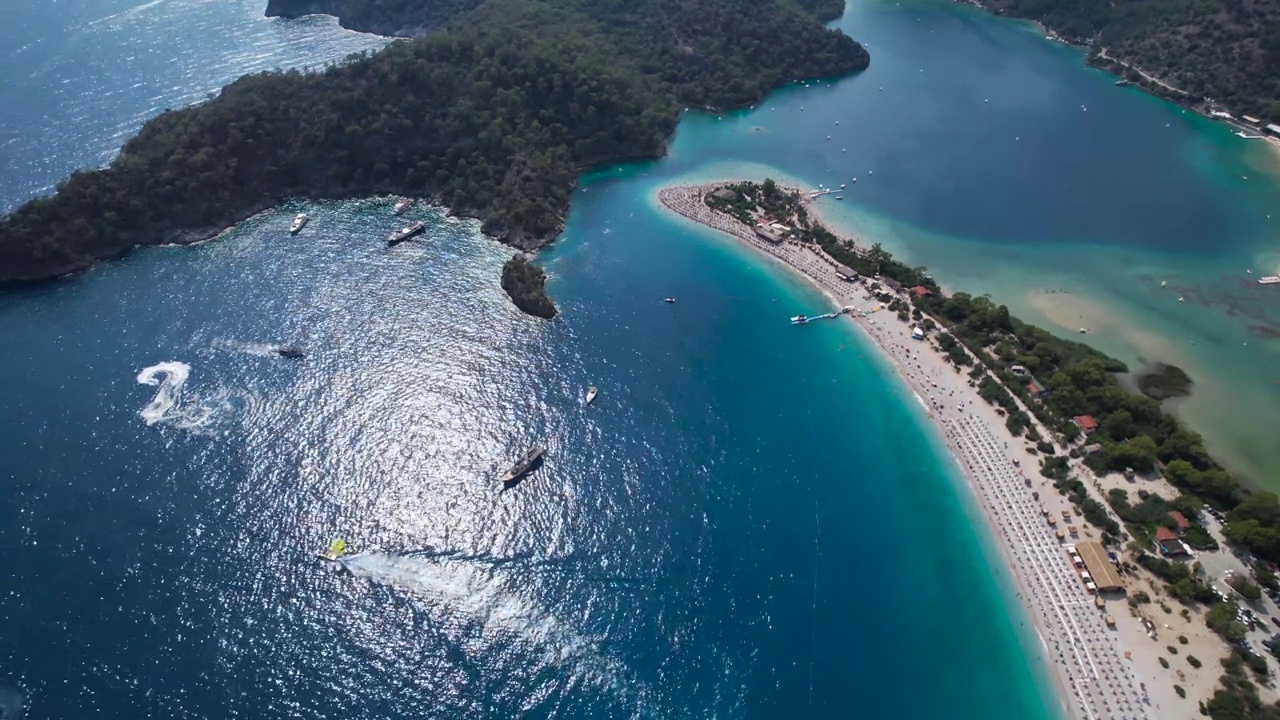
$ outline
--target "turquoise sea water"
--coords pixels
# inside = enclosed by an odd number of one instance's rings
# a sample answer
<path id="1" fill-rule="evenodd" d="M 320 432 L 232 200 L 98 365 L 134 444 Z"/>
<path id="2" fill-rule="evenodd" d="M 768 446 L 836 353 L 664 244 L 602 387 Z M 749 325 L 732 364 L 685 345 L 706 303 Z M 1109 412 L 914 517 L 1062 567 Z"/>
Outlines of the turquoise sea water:
<path id="1" fill-rule="evenodd" d="M 786 89 L 752 112 L 684 119 L 667 158 L 585 176 L 563 238 L 543 255 L 563 316 L 549 325 L 516 313 L 497 286 L 506 250 L 427 207 L 411 211 L 432 228 L 425 238 L 389 251 L 381 240 L 397 223 L 384 200 L 281 207 L 199 247 L 148 249 L 64 283 L 0 294 L 0 474 L 11 486 L 0 503 L 0 545 L 11 550 L 0 592 L 0 713 L 23 704 L 29 717 L 765 717 L 1053 718 L 1039 655 L 971 503 L 909 397 L 851 328 L 836 322 L 795 328 L 785 318 L 823 305 L 816 293 L 725 240 L 659 214 L 650 196 L 661 185 L 690 178 L 767 173 L 832 184 L 861 178 L 835 216 L 969 287 L 1014 290 L 1066 276 L 1099 258 L 1119 258 L 1099 275 L 1210 268 L 1254 251 L 1265 238 L 1263 181 L 1237 188 L 1229 179 L 1251 160 L 1229 137 L 1078 67 L 1078 56 L 1015 25 L 943 3 L 855 3 L 840 24 L 871 46 L 872 69 L 831 86 Z M 319 64 L 380 42 L 311 18 L 296 24 L 260 19 L 257 3 L 27 4 L 16 23 L 32 41 L 6 56 L 2 157 L 25 170 L 2 177 L 6 207 L 48 186 L 69 168 L 108 159 L 120 136 L 161 107 L 191 101 L 237 73 L 276 64 Z M 515 490 L 499 493 L 493 479 L 531 443 L 548 445 L 546 465 Z M 366 552 L 336 574 L 312 554 L 338 534 Z M 1117 325 L 1148 312 L 1134 289 L 1111 309 Z M 308 347 L 306 361 L 285 363 L 270 351 L 284 341 Z M 1174 125 L 1169 135 L 1121 132 L 1134 119 Z M 295 239 L 284 228 L 303 207 L 315 220 Z M 79 107 L 56 126 L 44 121 L 57 107 Z M 588 383 L 602 391 L 593 408 L 581 406 Z M 1214 232 L 1216 250 L 1195 242 L 1200 232 Z M 30 140 L 55 127 L 46 148 Z"/>

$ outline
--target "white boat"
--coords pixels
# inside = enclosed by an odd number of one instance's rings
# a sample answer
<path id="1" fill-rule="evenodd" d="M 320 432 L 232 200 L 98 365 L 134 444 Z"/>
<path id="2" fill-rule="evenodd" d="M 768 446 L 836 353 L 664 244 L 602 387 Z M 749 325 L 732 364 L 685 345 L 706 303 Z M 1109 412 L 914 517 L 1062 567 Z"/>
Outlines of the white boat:
<path id="1" fill-rule="evenodd" d="M 295 235 L 300 232 L 310 219 L 305 213 L 298 213 L 295 217 L 290 227 L 289 232 Z"/>
<path id="2" fill-rule="evenodd" d="M 1280 284 L 1280 276 L 1274 275 L 1270 276 L 1264 276 L 1258 280 L 1259 284 L 1269 285 L 1270 284 Z"/>
<path id="3" fill-rule="evenodd" d="M 392 233 L 387 240 L 388 246 L 395 246 L 411 238 L 420 233 L 424 232 L 426 225 L 424 222 L 418 222 Z"/>
<path id="4" fill-rule="evenodd" d="M 839 201 L 844 199 L 844 196 L 842 195 L 836 195 L 834 199 Z"/>
<path id="5" fill-rule="evenodd" d="M 791 324 L 795 325 L 799 325 L 806 324 L 809 320 L 807 316 L 803 315 L 793 316 L 790 320 Z"/>
<path id="6" fill-rule="evenodd" d="M 1167 283 L 1167 281 L 1163 281 L 1163 279 L 1160 284 L 1161 288 L 1166 287 Z"/>
<path id="7" fill-rule="evenodd" d="M 598 395 L 598 389 L 594 386 L 589 386 L 586 392 L 585 399 L 585 404 L 590 405 Z"/>
<path id="8" fill-rule="evenodd" d="M 393 213 L 396 215 L 401 215 L 413 205 L 413 199 L 407 198 L 401 198 L 394 204 Z"/>

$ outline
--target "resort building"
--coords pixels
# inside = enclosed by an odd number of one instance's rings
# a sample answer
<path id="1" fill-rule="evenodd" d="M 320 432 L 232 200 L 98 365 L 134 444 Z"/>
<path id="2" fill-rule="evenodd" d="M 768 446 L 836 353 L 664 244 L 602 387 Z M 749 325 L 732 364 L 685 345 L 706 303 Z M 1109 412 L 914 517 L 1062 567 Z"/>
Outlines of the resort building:
<path id="1" fill-rule="evenodd" d="M 773 226 L 758 225 L 754 227 L 756 235 L 765 240 L 774 244 L 781 244 L 785 236 Z"/>
<path id="2" fill-rule="evenodd" d="M 1099 425 L 1095 418 L 1089 415 L 1081 415 L 1073 418 L 1073 422 L 1078 426 L 1084 435 L 1088 436 L 1097 429 Z"/>
<path id="3" fill-rule="evenodd" d="M 1174 520 L 1177 526 L 1176 530 L 1179 536 L 1185 533 L 1190 528 L 1191 524 L 1185 516 L 1180 511 L 1169 511 L 1168 516 Z"/>
<path id="4" fill-rule="evenodd" d="M 835 270 L 837 275 L 843 280 L 851 282 L 858 280 L 860 276 L 857 272 L 841 264 L 837 264 Z"/>
<path id="5" fill-rule="evenodd" d="M 1262 122 L 1260 119 L 1247 115 L 1243 115 L 1239 118 L 1247 123 L 1254 125 L 1258 125 Z"/>
<path id="6" fill-rule="evenodd" d="M 913 295 L 920 298 L 932 296 L 934 294 L 932 290 L 922 285 L 918 285 L 910 288 L 910 291 Z"/>
<path id="7" fill-rule="evenodd" d="M 903 289 L 902 284 L 893 278 L 885 277 L 881 277 L 881 281 L 895 292 L 900 293 Z"/>
<path id="8" fill-rule="evenodd" d="M 1266 127 L 1267 130 L 1276 135 L 1280 137 L 1280 125 L 1274 124 L 1268 124 Z"/>
<path id="9" fill-rule="evenodd" d="M 1156 530 L 1155 541 L 1162 554 L 1167 557 L 1186 557 L 1190 555 L 1190 551 L 1183 543 L 1175 532 L 1164 526 L 1158 526 Z"/>
<path id="10" fill-rule="evenodd" d="M 1075 549 L 1082 560 L 1092 583 L 1097 587 L 1098 592 L 1124 592 L 1124 584 L 1114 564 L 1110 561 L 1104 548 L 1099 542 L 1087 541 L 1078 544 Z"/>

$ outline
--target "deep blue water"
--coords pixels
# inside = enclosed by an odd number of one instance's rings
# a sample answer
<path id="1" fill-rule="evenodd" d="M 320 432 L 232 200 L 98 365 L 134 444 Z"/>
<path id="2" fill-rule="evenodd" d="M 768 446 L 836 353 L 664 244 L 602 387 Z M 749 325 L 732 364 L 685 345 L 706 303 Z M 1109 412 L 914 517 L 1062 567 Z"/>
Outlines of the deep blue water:
<path id="1" fill-rule="evenodd" d="M 686 119 L 663 161 L 602 170 L 583 179 L 564 237 L 543 256 L 563 316 L 549 324 L 516 313 L 497 285 L 507 250 L 428 207 L 411 211 L 431 225 L 425 238 L 389 251 L 380 239 L 397 224 L 384 200 L 280 207 L 196 248 L 150 248 L 66 282 L 0 295 L 0 475 L 11 487 L 0 502 L 0 543 L 11 561 L 0 587 L 0 708 L 20 700 L 31 718 L 744 717 L 1038 718 L 1048 716 L 1034 642 L 985 545 L 981 524 L 913 404 L 852 329 L 837 322 L 794 329 L 784 318 L 822 306 L 813 292 L 726 242 L 658 214 L 653 189 L 684 177 L 775 169 L 814 183 L 858 175 L 857 206 L 930 230 L 1008 247 L 1086 237 L 1192 255 L 1207 212 L 1234 253 L 1254 242 L 1257 198 L 1226 183 L 1238 167 L 1195 127 L 1095 148 L 1071 108 L 1115 133 L 1137 114 L 1163 126 L 1175 113 L 1147 99 L 1118 93 L 1069 53 L 1010 24 L 936 2 L 899 6 L 859 2 L 840 23 L 871 46 L 874 66 L 860 78 L 779 93 L 752 113 Z M 142 5 L 65 0 L 55 5 L 25 3 L 1 32 L 7 82 L 0 86 L 0 161 L 19 170 L 0 177 L 0 199 L 7 208 L 49 187 L 74 167 L 103 163 L 146 116 L 198 98 L 240 73 L 283 64 L 319 64 L 380 43 L 316 17 L 293 23 L 258 18 L 260 3 L 163 0 Z M 548 445 L 547 463 L 515 490 L 500 493 L 494 479 L 532 443 Z M 338 574 L 313 557 L 336 535 L 363 552 Z M 180 388 L 142 384 L 138 373 L 159 367 L 190 374 Z M 1152 197 L 1114 198 L 1128 173 L 1148 174 Z M 1130 146 L 1143 169 L 1097 168 L 1100 159 Z M 288 341 L 311 351 L 300 363 L 274 358 L 269 349 Z M 302 208 L 315 219 L 296 239 L 283 230 Z M 1196 210 L 1162 200 L 1182 192 L 1202 199 Z M 1125 220 L 1148 205 L 1168 220 Z M 602 391 L 591 409 L 581 404 L 587 384 Z"/>

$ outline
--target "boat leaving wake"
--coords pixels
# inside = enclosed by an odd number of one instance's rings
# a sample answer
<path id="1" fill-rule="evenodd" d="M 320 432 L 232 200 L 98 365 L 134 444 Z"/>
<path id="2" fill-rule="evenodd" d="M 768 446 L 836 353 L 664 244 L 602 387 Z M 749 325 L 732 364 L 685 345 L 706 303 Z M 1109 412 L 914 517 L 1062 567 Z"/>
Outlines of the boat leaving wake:
<path id="1" fill-rule="evenodd" d="M 167 361 L 142 369 L 136 379 L 141 384 L 159 387 L 151 400 L 139 413 L 147 426 L 163 423 L 181 429 L 192 430 L 204 427 L 220 411 L 230 406 L 229 399 L 226 393 L 221 393 L 206 401 L 195 400 L 181 405 L 183 387 L 189 378 L 191 369 L 185 362 Z"/>
<path id="2" fill-rule="evenodd" d="M 500 650 L 514 639 L 540 652 L 543 667 L 571 669 L 578 680 L 585 679 L 628 700 L 633 707 L 641 707 L 647 692 L 622 663 L 603 654 L 592 640 L 576 632 L 525 596 L 510 590 L 494 572 L 470 563 L 366 552 L 342 558 L 338 562 L 354 575 L 414 593 L 447 612 L 471 621 L 481 628 L 485 649 Z"/>

